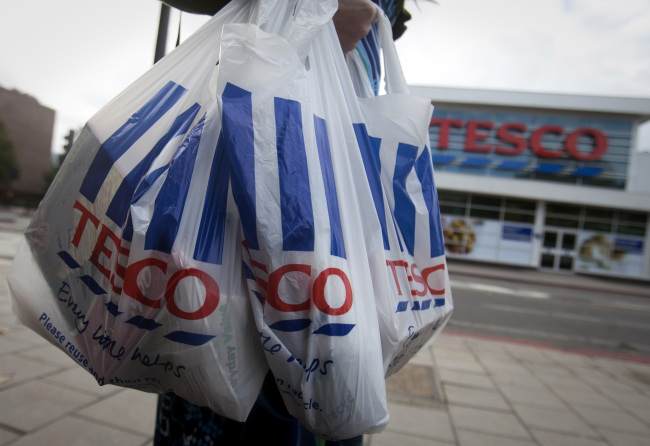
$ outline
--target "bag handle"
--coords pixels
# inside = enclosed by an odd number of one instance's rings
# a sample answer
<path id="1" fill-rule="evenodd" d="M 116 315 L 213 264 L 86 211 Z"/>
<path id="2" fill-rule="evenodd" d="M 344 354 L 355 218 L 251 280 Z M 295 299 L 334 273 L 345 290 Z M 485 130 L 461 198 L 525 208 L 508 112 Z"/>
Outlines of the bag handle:
<path id="1" fill-rule="evenodd" d="M 383 53 L 384 65 L 384 76 L 387 94 L 410 94 L 401 66 L 392 34 L 392 27 L 388 18 L 382 11 L 378 24 L 378 28 L 380 41 L 380 47 Z"/>

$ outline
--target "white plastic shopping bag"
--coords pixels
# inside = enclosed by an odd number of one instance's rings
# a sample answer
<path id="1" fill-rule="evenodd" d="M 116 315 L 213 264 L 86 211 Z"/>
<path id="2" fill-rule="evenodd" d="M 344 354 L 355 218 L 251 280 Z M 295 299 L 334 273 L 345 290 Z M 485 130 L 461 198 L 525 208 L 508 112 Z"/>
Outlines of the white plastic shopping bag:
<path id="1" fill-rule="evenodd" d="M 311 431 L 328 439 L 342 439 L 383 429 L 388 420 L 384 378 L 395 372 L 442 328 L 452 309 L 441 241 L 427 131 L 431 111 L 429 101 L 409 96 L 395 54 L 385 56 L 391 81 L 386 97 L 358 99 L 331 20 L 337 0 L 234 0 L 201 29 L 90 119 L 34 217 L 8 277 L 15 309 L 21 320 L 70 355 L 102 384 L 110 383 L 152 392 L 169 391 L 230 418 L 245 420 L 270 367 L 286 408 Z M 356 86 L 363 78 L 352 69 Z"/>
<path id="2" fill-rule="evenodd" d="M 221 140 L 221 109 L 214 91 L 222 29 L 225 23 L 256 23 L 271 29 L 282 27 L 287 14 L 268 1 L 233 1 L 209 22 L 90 119 L 36 213 L 8 276 L 16 314 L 20 320 L 61 349 L 102 384 L 114 384 L 151 392 L 172 391 L 191 402 L 243 422 L 256 399 L 268 368 L 252 318 L 241 255 L 241 226 L 228 181 L 228 158 Z"/>
<path id="3" fill-rule="evenodd" d="M 354 176 L 363 173 L 352 125 L 338 79 L 332 74 L 332 58 L 337 56 L 340 64 L 345 64 L 333 25 L 329 19 L 336 9 L 336 2 L 329 2 L 330 10 L 321 11 L 326 20 L 307 20 L 309 7 L 327 2 L 298 2 L 296 24 L 305 28 L 299 41 L 264 32 L 254 26 L 235 25 L 224 27 L 221 66 L 216 88 L 222 99 L 224 137 L 232 165 L 232 188 L 242 195 L 237 197 L 246 245 L 244 253 L 256 323 L 268 362 L 287 409 L 311 431 L 325 438 L 343 439 L 381 430 L 388 421 L 380 334 L 371 276 L 364 239 L 364 215 L 360 211 L 355 192 Z M 350 164 L 349 150 L 359 159 L 357 172 Z M 306 37 L 311 44 L 305 53 L 299 47 Z"/>
<path id="4" fill-rule="evenodd" d="M 288 410 L 310 430 L 327 438 L 345 438 L 381 430 L 387 421 L 384 378 L 395 372 L 442 328 L 452 308 L 440 235 L 440 225 L 427 132 L 432 109 L 429 100 L 409 96 L 404 83 L 401 94 L 383 96 L 374 103 L 358 100 L 332 22 L 309 23 L 299 6 L 295 12 L 301 38 L 311 42 L 305 53 L 304 41 L 264 32 L 254 26 L 237 25 L 224 27 L 221 65 L 216 89 L 222 100 L 224 138 L 231 161 L 233 190 L 243 195 L 237 198 L 246 245 L 243 252 L 256 322 L 268 362 Z M 390 70 L 401 74 L 398 61 L 393 53 Z"/>
<path id="5" fill-rule="evenodd" d="M 383 56 L 386 94 L 374 96 L 365 71 L 356 53 L 348 54 L 347 61 L 355 91 L 360 96 L 358 101 L 348 101 L 350 112 L 356 122 L 355 129 L 375 209 L 375 217 L 381 224 L 381 237 L 377 237 L 371 232 L 367 232 L 368 257 L 372 266 L 374 287 L 379 314 L 384 356 L 384 364 L 387 378 L 399 370 L 424 346 L 433 341 L 442 330 L 454 310 L 446 265 L 441 221 L 434 179 L 428 128 L 433 109 L 429 99 L 410 95 L 399 62 L 388 19 L 383 15 L 378 27 Z M 350 90 L 348 96 L 356 96 Z"/>

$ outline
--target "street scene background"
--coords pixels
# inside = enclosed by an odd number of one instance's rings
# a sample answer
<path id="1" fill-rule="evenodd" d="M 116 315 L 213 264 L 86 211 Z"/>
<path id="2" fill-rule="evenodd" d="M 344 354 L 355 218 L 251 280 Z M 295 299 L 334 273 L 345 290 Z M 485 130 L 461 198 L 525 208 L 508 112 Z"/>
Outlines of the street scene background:
<path id="1" fill-rule="evenodd" d="M 448 266 L 456 309 L 449 324 L 432 346 L 425 348 L 387 383 L 391 419 L 384 433 L 365 436 L 366 445 L 442 445 L 577 445 L 594 446 L 645 445 L 650 431 L 650 289 L 645 282 L 569 275 L 451 260 Z M 14 320 L 6 286 L 0 287 L 0 445 L 116 445 L 151 446 L 155 420 L 156 396 L 109 385 L 100 388 L 94 379 L 62 352 Z M 5 277 L 32 212 L 16 208 L 0 212 L 0 280 L 5 283 Z"/>

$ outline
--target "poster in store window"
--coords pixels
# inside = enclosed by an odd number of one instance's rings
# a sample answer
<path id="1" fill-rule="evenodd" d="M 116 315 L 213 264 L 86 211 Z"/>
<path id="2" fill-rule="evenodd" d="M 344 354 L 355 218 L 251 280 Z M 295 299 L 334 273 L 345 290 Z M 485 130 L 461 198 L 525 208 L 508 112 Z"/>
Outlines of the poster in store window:
<path id="1" fill-rule="evenodd" d="M 468 218 L 442 215 L 446 254 L 451 257 L 460 257 L 478 260 L 495 261 L 520 265 L 530 265 L 533 233 L 531 226 L 504 223 L 494 220 L 475 218 Z"/>
<path id="2" fill-rule="evenodd" d="M 642 274 L 644 242 L 642 238 L 636 237 L 622 236 L 614 234 L 594 232 L 581 232 L 578 239 L 578 253 L 576 267 L 577 271 L 633 276 L 638 276 Z"/>

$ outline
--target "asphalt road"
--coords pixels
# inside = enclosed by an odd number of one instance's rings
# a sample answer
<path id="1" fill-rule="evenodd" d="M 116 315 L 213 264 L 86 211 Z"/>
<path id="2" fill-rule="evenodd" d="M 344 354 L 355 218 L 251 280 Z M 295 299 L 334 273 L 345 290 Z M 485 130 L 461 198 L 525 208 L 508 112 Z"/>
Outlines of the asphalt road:
<path id="1" fill-rule="evenodd" d="M 561 288 L 554 284 L 543 286 L 455 275 L 452 279 L 452 286 L 455 311 L 447 327 L 451 330 L 489 336 L 544 343 L 555 347 L 574 351 L 595 350 L 640 355 L 650 358 L 650 299 L 600 292 Z"/>

